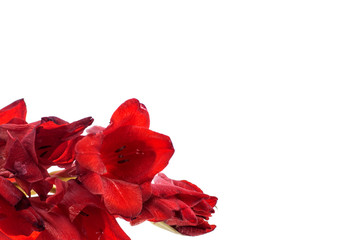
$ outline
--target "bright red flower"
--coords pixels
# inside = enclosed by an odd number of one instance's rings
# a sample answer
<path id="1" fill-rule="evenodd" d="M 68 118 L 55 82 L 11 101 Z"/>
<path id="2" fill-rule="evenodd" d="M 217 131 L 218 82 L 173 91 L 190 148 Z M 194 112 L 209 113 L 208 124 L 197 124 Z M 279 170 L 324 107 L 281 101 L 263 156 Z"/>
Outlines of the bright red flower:
<path id="1" fill-rule="evenodd" d="M 118 107 L 111 117 L 110 123 L 106 128 L 96 127 L 89 129 L 86 136 L 81 135 L 86 127 L 92 124 L 93 119 L 89 117 L 70 123 L 56 117 L 46 117 L 29 125 L 26 121 L 26 107 L 24 101 L 20 99 L 0 110 L 0 239 L 27 240 L 110 240 L 114 239 L 130 240 L 118 224 L 115 217 L 121 217 L 135 224 L 148 220 L 154 222 L 163 221 L 183 234 L 193 236 L 212 231 L 216 227 L 206 222 L 214 211 L 217 198 L 205 194 L 195 185 L 189 182 L 172 180 L 159 173 L 165 168 L 174 152 L 171 140 L 168 136 L 149 130 L 149 115 L 145 106 L 135 99 L 130 99 Z M 48 174 L 49 166 L 58 166 L 66 168 L 62 171 Z M 39 196 L 33 197 L 33 189 Z"/>
<path id="2" fill-rule="evenodd" d="M 156 176 L 152 185 L 152 195 L 148 201 L 144 203 L 144 207 L 141 214 L 131 221 L 133 225 L 140 223 L 146 220 L 157 222 L 162 221 L 176 229 L 179 232 L 184 235 L 194 236 L 204 234 L 214 230 L 215 225 L 210 225 L 207 221 L 214 211 L 214 208 L 217 201 L 217 198 L 203 193 L 201 189 L 195 185 L 187 181 L 178 181 L 170 179 L 161 173 Z"/>
<path id="3" fill-rule="evenodd" d="M 93 194 L 100 194 L 103 198 L 104 202 L 111 214 L 116 214 L 126 217 L 133 217 L 139 214 L 142 208 L 142 204 L 150 195 L 150 183 L 154 176 L 165 168 L 174 151 L 170 138 L 162 134 L 149 130 L 149 116 L 145 106 L 135 99 L 131 99 L 119 106 L 112 116 L 109 126 L 104 129 L 98 128 L 94 130 L 76 144 L 76 156 L 80 179 Z"/>

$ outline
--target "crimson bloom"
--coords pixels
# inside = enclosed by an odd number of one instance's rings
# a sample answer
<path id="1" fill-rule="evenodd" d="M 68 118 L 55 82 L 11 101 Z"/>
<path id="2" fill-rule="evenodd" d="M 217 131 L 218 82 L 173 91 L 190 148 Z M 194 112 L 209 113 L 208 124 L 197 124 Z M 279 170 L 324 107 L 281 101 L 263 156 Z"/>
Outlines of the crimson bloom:
<path id="1" fill-rule="evenodd" d="M 149 129 L 149 115 L 147 109 L 136 99 L 131 99 L 120 105 L 111 117 L 109 125 L 105 128 L 96 126 L 89 129 L 86 136 L 82 132 L 93 123 L 93 118 L 88 117 L 70 123 L 55 116 L 45 117 L 33 123 L 26 123 L 26 106 L 24 100 L 20 99 L 0 109 L 0 239 L 9 240 L 131 240 L 119 226 L 116 218 L 122 218 L 134 225 L 144 221 L 163 222 L 174 228 L 181 234 L 195 236 L 212 231 L 216 227 L 207 222 L 213 211 L 218 198 L 207 195 L 195 185 L 187 181 L 178 181 L 170 179 L 160 172 L 165 168 L 174 152 L 173 146 L 169 137 Z M 64 170 L 49 173 L 48 169 L 54 165 Z"/>
<path id="2" fill-rule="evenodd" d="M 76 143 L 81 139 L 80 133 L 94 121 L 91 117 L 85 118 L 75 122 L 69 123 L 57 117 L 44 117 L 39 121 L 28 124 L 25 119 L 26 115 L 26 107 L 23 100 L 19 100 L 0 110 L 0 122 L 5 123 L 0 125 L 0 173 L 12 175 L 23 189 L 29 195 L 32 189 L 36 191 L 41 198 L 45 199 L 47 194 L 53 186 L 44 180 L 49 176 L 47 168 L 55 165 L 60 166 L 71 165 L 75 158 L 74 148 Z"/>
<path id="3" fill-rule="evenodd" d="M 118 107 L 118 108 L 113 114 L 109 125 L 106 129 L 98 128 L 94 129 L 76 145 L 76 157 L 78 165 L 79 179 L 89 191 L 95 194 L 101 195 L 105 205 L 110 213 L 119 215 L 125 217 L 136 217 L 141 211 L 143 202 L 150 196 L 150 183 L 155 175 L 165 168 L 174 151 L 173 146 L 169 137 L 165 135 L 149 130 L 149 115 L 145 106 L 135 99 L 130 99 Z"/>

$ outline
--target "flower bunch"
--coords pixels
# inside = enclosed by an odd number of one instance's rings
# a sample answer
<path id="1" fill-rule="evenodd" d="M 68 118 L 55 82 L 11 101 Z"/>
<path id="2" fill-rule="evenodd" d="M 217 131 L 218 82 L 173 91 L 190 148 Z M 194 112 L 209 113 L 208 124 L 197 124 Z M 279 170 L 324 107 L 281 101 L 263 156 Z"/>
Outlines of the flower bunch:
<path id="1" fill-rule="evenodd" d="M 211 231 L 216 227 L 206 222 L 214 211 L 217 198 L 206 194 L 197 186 L 187 181 L 177 181 L 169 178 L 161 172 L 167 165 L 174 152 L 173 146 L 169 137 L 149 129 L 149 116 L 146 107 L 135 99 L 130 99 L 119 106 L 113 114 L 107 127 L 95 126 L 87 129 L 87 134 L 83 134 L 84 130 L 92 124 L 93 119 L 89 117 L 70 123 L 57 117 L 44 117 L 38 122 L 26 123 L 26 104 L 21 98 L 0 110 L 0 239 L 31 240 L 55 240 L 130 239 L 118 224 L 116 218 L 121 218 L 133 225 L 146 221 L 160 222 L 184 235 L 197 236 Z M 49 167 L 60 167 L 59 171 L 49 172 Z"/>

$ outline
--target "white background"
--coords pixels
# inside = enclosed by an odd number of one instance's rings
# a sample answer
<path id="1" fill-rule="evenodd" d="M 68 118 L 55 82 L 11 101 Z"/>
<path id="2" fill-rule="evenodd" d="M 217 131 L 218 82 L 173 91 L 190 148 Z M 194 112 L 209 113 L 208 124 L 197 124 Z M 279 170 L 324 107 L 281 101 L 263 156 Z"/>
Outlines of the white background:
<path id="1" fill-rule="evenodd" d="M 361 239 L 361 233 L 361 89 L 360 85 L 361 69 L 361 18 L 359 1 L 176 1 L 3 1 L 0 5 L 0 107 L 24 97 L 28 107 L 28 122 L 35 121 L 44 116 L 55 115 L 71 122 L 92 115 L 96 125 L 106 126 L 113 111 L 126 99 L 136 97 L 147 106 L 151 117 L 151 129 L 168 135 L 172 138 L 176 152 L 164 172 L 171 178 L 188 180 L 195 183 L 207 193 L 219 197 L 218 209 L 211 222 L 218 226 L 214 232 L 193 239 L 240 239 L 245 240 L 286 239 Z M 147 223 L 133 228 L 121 220 L 121 225 L 133 240 L 152 239 L 189 239 L 159 229 Z"/>

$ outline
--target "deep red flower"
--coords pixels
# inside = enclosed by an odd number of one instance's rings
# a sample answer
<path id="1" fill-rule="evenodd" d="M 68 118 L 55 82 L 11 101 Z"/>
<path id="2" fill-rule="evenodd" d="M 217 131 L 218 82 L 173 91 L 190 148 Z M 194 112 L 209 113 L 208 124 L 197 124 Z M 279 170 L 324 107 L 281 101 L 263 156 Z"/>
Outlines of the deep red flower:
<path id="1" fill-rule="evenodd" d="M 35 145 L 36 154 L 38 159 L 39 163 L 45 167 L 47 167 L 55 165 L 60 166 L 64 166 L 70 164 L 74 161 L 75 155 L 74 148 L 77 141 L 81 139 L 81 135 L 86 127 L 92 124 L 93 118 L 89 117 L 70 123 L 56 117 L 44 117 L 36 128 Z"/>
<path id="2" fill-rule="evenodd" d="M 135 224 L 145 221 L 164 222 L 183 234 L 193 236 L 212 231 L 216 227 L 207 221 L 213 212 L 218 198 L 205 194 L 195 185 L 189 182 L 172 180 L 160 173 L 167 165 L 174 152 L 171 140 L 168 136 L 149 130 L 149 115 L 145 106 L 135 99 L 130 99 L 118 107 L 111 117 L 109 125 L 105 128 L 97 126 L 89 129 L 86 136 L 81 135 L 86 127 L 92 124 L 93 119 L 89 117 L 70 123 L 56 117 L 46 117 L 34 123 L 26 123 L 26 106 L 21 98 L 0 110 L 0 239 L 25 240 L 110 240 L 114 239 L 126 240 L 130 239 L 119 226 L 116 220 L 119 216 Z M 51 165 L 66 168 L 62 171 L 49 174 L 48 169 Z M 34 190 L 38 196 L 32 196 Z"/>
<path id="3" fill-rule="evenodd" d="M 61 166 L 71 165 L 74 160 L 75 156 L 74 148 L 77 141 L 81 139 L 80 133 L 93 122 L 92 118 L 88 117 L 72 123 L 69 123 L 57 117 L 50 117 L 42 118 L 41 121 L 28 124 L 25 120 L 26 114 L 26 107 L 24 101 L 21 99 L 0 110 L 0 141 L 0 175 L 15 178 L 17 182 L 29 196 L 32 189 L 36 191 L 42 199 L 45 199 L 47 194 L 53 186 L 44 180 L 49 176 L 47 168 L 54 165 Z"/>
<path id="4" fill-rule="evenodd" d="M 109 126 L 104 129 L 100 128 L 94 129 L 76 145 L 76 156 L 80 178 L 79 178 L 92 193 L 102 195 L 104 202 L 110 213 L 120 215 L 124 217 L 133 217 L 138 215 L 142 208 L 142 204 L 150 195 L 150 183 L 154 176 L 165 168 L 174 151 L 170 138 L 162 134 L 149 130 L 149 116 L 145 106 L 135 99 L 131 99 L 119 106 L 117 110 L 113 113 Z"/>
<path id="5" fill-rule="evenodd" d="M 5 145 L 0 150 L 0 155 L 1 159 L 0 164 L 0 171 L 4 174 L 8 172 L 7 176 L 16 179 L 16 181 L 23 190 L 29 195 L 32 188 L 44 199 L 52 186 L 43 180 L 50 176 L 44 167 L 38 164 L 38 162 L 34 148 L 35 128 L 36 124 L 4 124 L 0 126 L 0 139 L 4 141 Z"/>
<path id="6" fill-rule="evenodd" d="M 0 177 L 0 229 L 3 235 L 11 236 L 20 235 L 29 236 L 34 231 L 42 231 L 44 228 L 43 221 L 42 219 L 31 206 L 29 199 L 7 179 Z"/>
<path id="7" fill-rule="evenodd" d="M 201 189 L 195 185 L 187 181 L 180 181 L 172 180 L 165 176 L 165 174 L 159 173 L 154 179 L 154 184 L 152 184 L 152 195 L 149 200 L 145 203 L 141 214 L 130 222 L 133 224 L 138 224 L 146 220 L 156 222 L 160 222 L 162 221 L 171 226 L 182 234 L 193 236 L 204 234 L 214 230 L 215 225 L 210 225 L 207 221 L 214 211 L 214 208 L 217 201 L 217 198 L 203 193 Z"/>
<path id="8" fill-rule="evenodd" d="M 56 194 L 48 198 L 46 202 L 51 206 L 56 206 L 58 212 L 66 216 L 67 222 L 69 220 L 78 232 L 79 236 L 79 239 L 86 240 L 117 240 L 128 240 L 130 239 L 119 226 L 114 217 L 107 212 L 104 206 L 100 201 L 100 197 L 92 194 L 78 182 L 74 180 L 71 180 L 64 182 L 58 179 L 51 179 L 51 181 L 55 183 L 57 187 Z M 53 234 L 51 239 L 57 239 L 68 240 L 67 238 L 59 237 L 56 232 L 51 234 Z M 69 238 L 69 240 L 76 239 L 78 238 Z"/>

